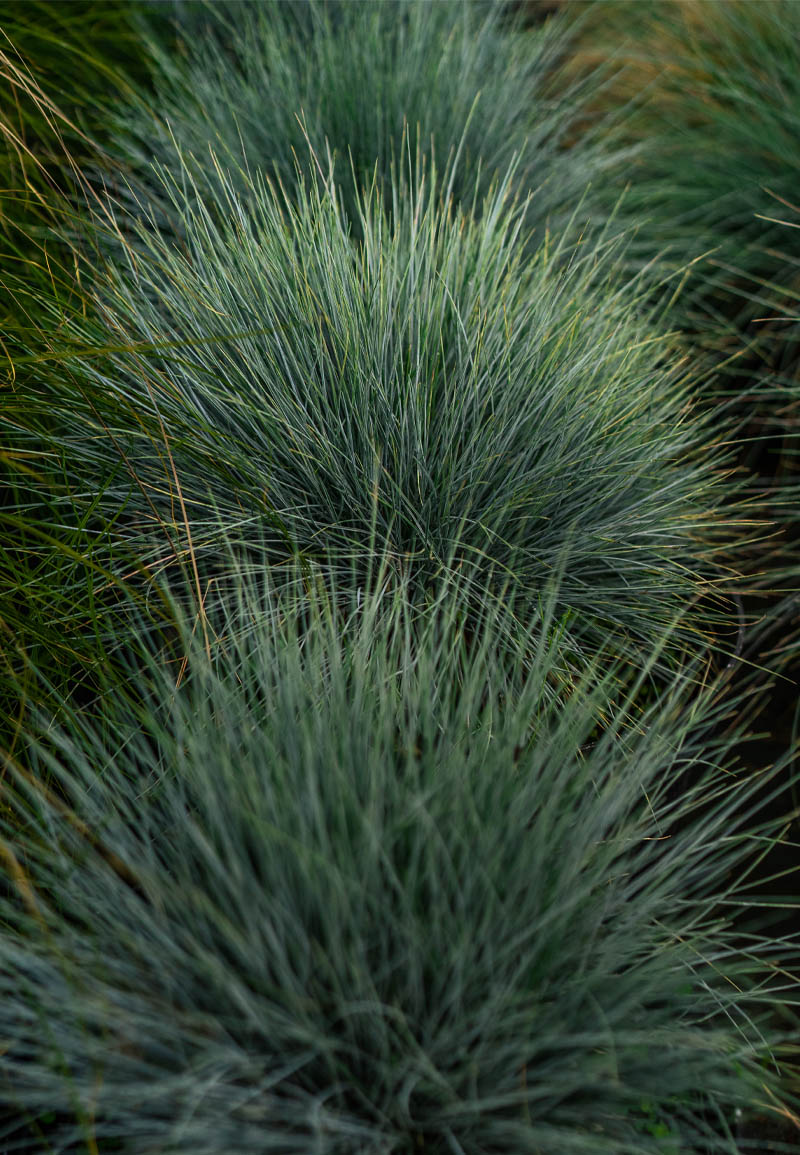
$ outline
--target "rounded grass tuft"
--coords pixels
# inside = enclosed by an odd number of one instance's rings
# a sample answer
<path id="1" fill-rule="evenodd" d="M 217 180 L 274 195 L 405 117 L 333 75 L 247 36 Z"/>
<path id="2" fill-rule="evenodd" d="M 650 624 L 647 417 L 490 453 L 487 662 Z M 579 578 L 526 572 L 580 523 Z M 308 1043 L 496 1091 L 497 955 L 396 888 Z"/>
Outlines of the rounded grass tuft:
<path id="1" fill-rule="evenodd" d="M 300 171 L 308 173 L 309 147 L 321 158 L 332 157 L 347 209 L 358 228 L 358 188 L 374 179 L 388 193 L 397 169 L 405 166 L 406 138 L 442 170 L 456 152 L 462 159 L 454 174 L 453 193 L 459 201 L 471 202 L 476 182 L 484 193 L 497 173 L 519 156 L 518 186 L 535 194 L 532 217 L 540 227 L 566 221 L 586 194 L 587 186 L 613 170 L 619 158 L 584 122 L 579 140 L 576 128 L 589 93 L 600 82 L 598 74 L 583 82 L 566 84 L 560 71 L 575 38 L 570 24 L 558 16 L 531 29 L 508 4 L 398 0 L 265 2 L 178 9 L 176 46 L 166 50 L 161 36 L 153 37 L 151 54 L 155 93 L 120 110 L 121 148 L 146 186 L 153 157 L 171 166 L 175 147 L 198 160 L 199 195 L 212 202 L 220 191 L 219 175 L 209 156 L 213 152 L 245 202 L 259 171 L 294 191 Z"/>
<path id="2" fill-rule="evenodd" d="M 477 219 L 445 199 L 446 184 L 420 166 L 415 194 L 401 180 L 393 187 L 391 213 L 375 188 L 359 204 L 361 240 L 354 241 L 332 182 L 302 181 L 293 200 L 259 179 L 247 212 L 232 187 L 212 214 L 191 194 L 193 167 L 187 161 L 175 175 L 160 174 L 186 241 L 112 204 L 109 218 L 126 248 L 91 273 L 98 326 L 78 313 L 62 325 L 40 398 L 60 429 L 58 444 L 78 488 L 91 492 L 125 546 L 157 572 L 187 558 L 209 577 L 231 534 L 257 546 L 262 563 L 295 557 L 340 560 L 344 574 L 384 557 L 419 596 L 442 573 L 470 575 L 478 602 L 504 588 L 524 622 L 555 578 L 572 645 L 597 651 L 612 637 L 641 656 L 686 607 L 695 607 L 673 638 L 675 648 L 713 632 L 728 578 L 718 550 L 735 523 L 721 427 L 692 417 L 692 370 L 675 355 L 654 311 L 624 273 L 619 244 L 602 236 L 527 249 L 523 209 L 509 197 L 511 174 L 489 194 Z"/>
<path id="3" fill-rule="evenodd" d="M 447 590 L 427 629 L 409 645 L 408 602 L 383 595 L 354 604 L 344 630 L 320 600 L 299 632 L 296 613 L 240 589 L 241 610 L 232 609 L 211 661 L 186 629 L 187 678 L 180 684 L 159 665 L 141 667 L 138 709 L 114 688 L 100 728 L 73 714 L 60 734 L 48 733 L 39 776 L 13 770 L 3 793 L 2 830 L 11 883 L 0 896 L 0 1032 L 4 1042 L 0 1106 L 39 1125 L 52 1150 L 201 1155 L 258 1152 L 426 1152 L 648 1155 L 733 1152 L 733 1113 L 773 1086 L 776 1038 L 767 1021 L 793 947 L 753 935 L 742 948 L 729 926 L 748 858 L 770 834 L 740 810 L 756 786 L 731 771 L 729 748 L 710 737 L 708 701 L 680 682 L 632 726 L 623 702 L 602 736 L 595 733 L 596 698 L 607 700 L 609 682 L 585 682 L 556 706 L 545 690 L 555 661 L 544 620 L 528 636 L 534 667 L 504 664 L 504 704 L 498 709 L 498 634 L 489 614 L 466 662 L 458 591 Z M 676 798 L 669 792 L 677 777 L 693 785 Z M 44 768 L 55 793 L 41 787 Z"/>

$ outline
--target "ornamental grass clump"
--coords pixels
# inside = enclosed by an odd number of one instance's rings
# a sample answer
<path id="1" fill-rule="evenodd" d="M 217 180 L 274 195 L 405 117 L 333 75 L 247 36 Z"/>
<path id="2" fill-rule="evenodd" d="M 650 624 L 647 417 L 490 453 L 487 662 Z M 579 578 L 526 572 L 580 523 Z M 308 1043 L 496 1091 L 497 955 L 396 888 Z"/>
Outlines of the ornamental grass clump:
<path id="1" fill-rule="evenodd" d="M 474 217 L 444 199 L 435 172 L 393 185 L 391 213 L 375 188 L 359 203 L 361 241 L 354 242 L 332 182 L 302 181 L 293 200 L 257 178 L 247 212 L 230 186 L 212 214 L 191 192 L 192 166 L 187 162 L 173 178 L 162 172 L 163 187 L 183 220 L 185 243 L 112 205 L 110 220 L 128 247 L 128 261 L 111 260 L 93 272 L 93 311 L 66 319 L 55 342 L 40 401 L 60 425 L 58 446 L 78 492 L 92 492 L 123 545 L 156 573 L 192 561 L 198 581 L 221 576 L 219 561 L 233 535 L 256 549 L 256 565 L 298 557 L 350 574 L 384 556 L 417 597 L 437 575 L 459 572 L 473 581 L 475 602 L 504 589 L 524 622 L 555 575 L 560 575 L 560 613 L 570 618 L 567 642 L 593 650 L 609 642 L 646 650 L 683 609 L 695 609 L 673 636 L 672 651 L 714 623 L 729 575 L 717 557 L 735 516 L 716 507 L 736 486 L 724 477 L 724 423 L 693 420 L 691 367 L 675 357 L 656 317 L 621 271 L 618 248 L 604 237 L 528 249 L 523 208 L 509 198 L 510 173 Z"/>
<path id="2" fill-rule="evenodd" d="M 382 188 L 390 188 L 394 169 L 404 166 L 406 136 L 442 168 L 457 151 L 463 162 L 454 172 L 454 196 L 471 201 L 477 179 L 485 192 L 495 174 L 523 153 L 516 180 L 527 191 L 538 190 L 532 210 L 538 224 L 562 222 L 577 208 L 589 185 L 617 163 L 617 156 L 586 125 L 577 146 L 575 128 L 588 95 L 600 82 L 597 75 L 567 86 L 558 76 L 575 36 L 562 18 L 530 29 L 506 4 L 432 3 L 427 0 L 365 0 L 361 2 L 268 2 L 178 10 L 177 50 L 153 39 L 154 94 L 120 111 L 121 149 L 152 197 L 161 192 L 147 180 L 153 157 L 171 165 L 174 146 L 198 159 L 198 192 L 213 201 L 220 191 L 219 175 L 209 154 L 212 150 L 246 202 L 256 173 L 262 171 L 294 190 L 298 177 L 297 158 L 306 170 L 310 146 L 319 157 L 335 157 L 337 178 L 356 228 L 358 187 L 375 177 Z"/>
<path id="3" fill-rule="evenodd" d="M 533 1152 L 543 1155 L 733 1152 L 734 1111 L 775 1093 L 780 1052 L 767 1020 L 792 967 L 792 942 L 770 942 L 754 931 L 742 949 L 727 921 L 740 905 L 748 858 L 768 836 L 754 808 L 744 823 L 741 807 L 757 788 L 713 737 L 711 700 L 684 679 L 630 725 L 625 701 L 598 735 L 596 706 L 612 693 L 612 664 L 555 706 L 545 688 L 561 658 L 546 611 L 532 624 L 526 647 L 534 662 L 510 663 L 493 613 L 469 639 L 462 628 L 460 590 L 444 590 L 421 632 L 402 594 L 353 599 L 344 626 L 323 596 L 309 604 L 300 630 L 297 607 L 244 587 L 208 657 L 189 624 L 184 632 L 185 678 L 153 661 L 139 665 L 130 698 L 115 683 L 96 724 L 75 713 L 28 754 L 33 773 L 9 766 L 0 821 L 8 879 L 0 896 L 0 1103 L 5 1151 L 30 1151 L 33 1132 L 42 1150 L 207 1155 L 238 1153 Z"/>

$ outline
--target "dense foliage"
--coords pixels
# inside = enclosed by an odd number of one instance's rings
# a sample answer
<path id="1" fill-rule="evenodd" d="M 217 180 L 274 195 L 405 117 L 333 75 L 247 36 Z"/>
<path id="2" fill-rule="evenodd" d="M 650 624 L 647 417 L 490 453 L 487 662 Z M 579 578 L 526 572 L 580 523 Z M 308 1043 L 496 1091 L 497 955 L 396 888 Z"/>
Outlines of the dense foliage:
<path id="1" fill-rule="evenodd" d="M 728 1155 L 798 1146 L 797 898 L 795 492 L 790 483 L 797 386 L 798 15 L 791 2 L 570 5 L 548 17 L 545 5 L 420 0 L 58 5 L 0 3 L 2 301 L 0 351 L 4 360 L 0 594 L 0 1155 L 247 1155 L 258 1152 L 334 1155 Z"/>
<path id="2" fill-rule="evenodd" d="M 122 114 L 120 144 L 145 186 L 154 157 L 172 167 L 175 149 L 199 162 L 194 174 L 199 194 L 211 193 L 209 209 L 221 190 L 219 169 L 210 161 L 212 153 L 245 202 L 260 171 L 293 192 L 299 175 L 314 169 L 309 147 L 325 168 L 332 159 L 347 210 L 354 214 L 360 187 L 375 180 L 391 206 L 390 187 L 413 166 L 418 153 L 442 171 L 456 154 L 461 162 L 450 168 L 452 193 L 457 202 L 472 204 L 477 184 L 481 193 L 518 157 L 517 186 L 535 194 L 530 217 L 539 226 L 563 224 L 586 198 L 589 184 L 616 170 L 620 160 L 608 143 L 583 131 L 579 147 L 567 150 L 596 77 L 567 86 L 558 78 L 575 36 L 563 18 L 528 28 L 502 4 L 386 0 L 375 4 L 312 0 L 299 4 L 265 0 L 255 3 L 178 7 L 177 43 L 158 51 L 154 97 Z"/>
<path id="3" fill-rule="evenodd" d="M 0 1027 L 5 1047 L 0 1103 L 45 1126 L 50 1149 L 177 1153 L 395 1151 L 663 1152 L 665 1135 L 681 1152 L 730 1152 L 734 1110 L 759 1087 L 774 1082 L 774 1059 L 762 1070 L 764 1011 L 786 983 L 771 960 L 779 945 L 754 934 L 740 947 L 727 922 L 744 898 L 730 872 L 758 849 L 757 806 L 744 822 L 736 804 L 753 800 L 757 782 L 732 772 L 728 747 L 711 738 L 709 709 L 684 680 L 632 726 L 620 701 L 612 724 L 597 736 L 595 710 L 613 684 L 611 664 L 556 709 L 545 689 L 561 654 L 544 615 L 529 632 L 532 664 L 498 666 L 500 623 L 490 614 L 469 645 L 460 624 L 460 592 L 448 586 L 415 641 L 403 592 L 355 602 L 343 628 L 325 600 L 315 602 L 301 630 L 291 604 L 244 585 L 210 661 L 188 628 L 183 638 L 189 673 L 181 685 L 156 662 L 137 672 L 145 707 L 109 694 L 101 733 L 76 716 L 34 756 L 34 772 L 12 771 L 18 791 L 3 821 L 12 886 L 0 904 Z M 675 780 L 692 784 L 675 797 Z"/>
<path id="4" fill-rule="evenodd" d="M 392 213 L 379 194 L 366 194 L 358 208 L 360 243 L 354 245 L 333 185 L 310 178 L 291 199 L 256 179 L 247 212 L 231 187 L 211 214 L 191 193 L 194 168 L 160 173 L 184 240 L 112 204 L 113 224 L 127 258 L 107 261 L 95 276 L 93 311 L 61 328 L 42 405 L 58 418 L 58 446 L 85 490 L 102 491 L 99 506 L 137 556 L 159 571 L 191 548 L 204 574 L 221 575 L 209 560 L 232 533 L 267 545 L 266 559 L 338 557 L 347 573 L 385 555 L 419 594 L 436 574 L 463 571 L 473 579 L 478 602 L 503 587 L 524 622 L 555 575 L 560 575 L 560 611 L 570 615 L 569 640 L 592 651 L 614 634 L 622 648 L 646 648 L 693 602 L 697 611 L 674 636 L 675 647 L 711 619 L 726 575 L 713 556 L 724 536 L 719 477 L 726 453 L 708 424 L 691 418 L 692 381 L 633 283 L 621 277 L 617 249 L 604 237 L 530 251 L 523 242 L 524 214 L 507 198 L 510 175 L 490 193 L 477 219 L 452 205 L 432 172 L 412 195 L 402 182 L 392 186 Z"/>

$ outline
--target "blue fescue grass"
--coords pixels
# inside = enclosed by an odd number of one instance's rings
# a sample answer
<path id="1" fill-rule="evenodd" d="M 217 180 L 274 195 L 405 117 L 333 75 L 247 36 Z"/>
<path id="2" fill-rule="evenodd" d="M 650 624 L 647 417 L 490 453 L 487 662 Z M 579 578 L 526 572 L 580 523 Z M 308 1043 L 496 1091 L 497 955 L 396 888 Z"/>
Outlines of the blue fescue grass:
<path id="1" fill-rule="evenodd" d="M 723 416 L 694 420 L 692 370 L 677 355 L 638 283 L 625 278 L 620 246 L 602 235 L 529 249 L 524 210 L 509 194 L 513 168 L 473 217 L 447 200 L 448 181 L 419 165 L 412 178 L 396 177 L 388 204 L 374 186 L 360 197 L 357 243 L 329 175 L 311 175 L 289 196 L 257 177 L 246 209 L 219 168 L 225 198 L 209 211 L 194 194 L 194 164 L 176 158 L 177 172 L 157 171 L 184 239 L 110 200 L 102 224 L 119 242 L 108 260 L 84 267 L 94 308 L 63 316 L 43 370 L 42 404 L 58 425 L 52 451 L 64 459 L 77 492 L 92 492 L 121 543 L 155 571 L 191 562 L 199 577 L 219 575 L 220 542 L 235 533 L 264 560 L 339 558 L 344 574 L 385 555 L 418 596 L 441 573 L 470 575 L 477 600 L 513 588 L 514 609 L 525 622 L 554 575 L 560 575 L 560 613 L 569 619 L 568 641 L 576 651 L 603 648 L 611 636 L 638 661 L 683 609 L 694 605 L 672 647 L 707 645 L 723 605 L 728 578 L 719 544 L 752 531 L 734 505 Z"/>
<path id="2" fill-rule="evenodd" d="M 71 168 L 95 209 L 94 225 L 80 236 L 72 215 L 60 229 L 64 262 L 15 290 L 26 311 L 5 318 L 14 343 L 16 463 L 2 522 L 18 535 L 3 572 L 16 586 L 0 605 L 10 659 L 1 686 L 57 709 L 37 730 L 20 714 L 0 783 L 0 1150 L 205 1155 L 258 1152 L 598 1155 L 737 1153 L 737 1110 L 769 1104 L 793 1117 L 779 1078 L 791 1059 L 775 1013 L 796 1006 L 797 937 L 774 929 L 774 900 L 754 897 L 749 883 L 787 827 L 768 818 L 792 773 L 790 758 L 757 776 L 736 766 L 749 698 L 723 708 L 705 681 L 731 572 L 722 544 L 749 536 L 729 476 L 729 418 L 693 414 L 698 367 L 682 361 L 623 244 L 604 233 L 560 232 L 591 174 L 608 173 L 619 154 L 592 144 L 565 154 L 584 109 L 549 85 L 567 41 L 559 23 L 526 35 L 483 6 L 400 4 L 223 7 L 209 12 L 219 34 L 178 61 L 152 47 L 159 95 L 120 120 L 157 165 L 125 145 L 136 172 L 109 197 Z M 63 697 L 77 667 L 89 685 Z M 160 583 L 190 590 L 173 606 Z"/>
<path id="3" fill-rule="evenodd" d="M 525 192 L 537 190 L 531 213 L 538 225 L 555 227 L 570 217 L 592 181 L 600 181 L 618 165 L 619 156 L 594 133 L 583 132 L 577 146 L 575 128 L 588 95 L 601 84 L 598 73 L 579 84 L 565 84 L 559 72 L 573 42 L 575 32 L 561 18 L 527 29 L 509 5 L 419 0 L 366 0 L 362 3 L 266 2 L 177 8 L 177 50 L 154 41 L 152 55 L 155 90 L 150 97 L 120 112 L 122 150 L 146 184 L 153 157 L 171 165 L 174 145 L 202 162 L 198 175 L 200 194 L 212 200 L 221 190 L 208 152 L 212 149 L 246 201 L 258 171 L 295 189 L 298 158 L 305 170 L 310 146 L 319 157 L 335 157 L 337 179 L 356 228 L 358 188 L 374 179 L 388 190 L 395 168 L 404 166 L 406 137 L 442 169 L 455 152 L 461 156 L 452 188 L 456 199 L 471 202 L 477 180 L 485 193 L 497 172 L 506 171 L 513 157 L 523 155 L 516 178 Z"/>
<path id="4" fill-rule="evenodd" d="M 260 588 L 244 581 L 208 653 L 187 624 L 183 637 L 186 677 L 149 660 L 133 674 L 136 696 L 122 695 L 115 680 L 98 723 L 74 713 L 31 753 L 35 774 L 11 766 L 3 793 L 2 850 L 9 878 L 0 900 L 0 1027 L 4 1048 L 0 1089 L 7 1151 L 26 1150 L 22 1126 L 41 1126 L 41 1150 L 216 1155 L 253 1152 L 535 1152 L 540 1155 L 734 1152 L 734 1109 L 776 1093 L 780 1044 L 768 1022 L 770 1008 L 787 994 L 796 946 L 751 934 L 743 948 L 728 923 L 746 883 L 747 863 L 773 835 L 755 811 L 743 822 L 742 806 L 764 782 L 736 773 L 730 754 L 737 738 L 713 739 L 713 699 L 680 680 L 644 715 L 618 700 L 612 721 L 598 734 L 597 707 L 614 685 L 610 665 L 557 704 L 545 690 L 561 659 L 547 611 L 531 625 L 525 648 L 534 660 L 510 664 L 495 609 L 469 639 L 461 624 L 461 590 L 442 587 L 424 628 L 410 622 L 409 598 L 386 592 L 352 602 L 344 625 L 326 597 L 304 601 L 306 620 L 265 581 Z"/>

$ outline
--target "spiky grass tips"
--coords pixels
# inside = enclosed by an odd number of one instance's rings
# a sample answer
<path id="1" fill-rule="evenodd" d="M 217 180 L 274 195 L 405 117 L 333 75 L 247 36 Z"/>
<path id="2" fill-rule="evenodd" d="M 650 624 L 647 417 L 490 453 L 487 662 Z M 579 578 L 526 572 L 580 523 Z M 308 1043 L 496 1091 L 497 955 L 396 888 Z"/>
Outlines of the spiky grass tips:
<path id="1" fill-rule="evenodd" d="M 358 187 L 376 176 L 379 186 L 388 188 L 393 170 L 405 164 L 405 137 L 442 168 L 454 152 L 462 155 L 453 190 L 456 197 L 471 200 L 477 179 L 485 190 L 497 171 L 506 169 L 514 155 L 523 153 L 517 179 L 526 191 L 537 190 L 533 211 L 539 224 L 570 216 L 590 184 L 616 163 L 613 151 L 586 130 L 568 156 L 565 148 L 594 80 L 568 86 L 555 80 L 573 35 L 564 21 L 554 20 L 533 29 L 522 27 L 505 4 L 387 0 L 359 2 L 268 2 L 221 5 L 205 10 L 207 18 L 200 35 L 194 22 L 178 24 L 179 52 L 153 48 L 156 97 L 124 112 L 121 121 L 128 156 L 145 182 L 152 157 L 171 163 L 174 144 L 201 160 L 200 193 L 218 192 L 217 175 L 208 157 L 211 148 L 246 198 L 258 171 L 278 177 L 288 189 L 296 186 L 298 158 L 305 171 L 310 146 L 319 157 L 335 157 L 337 179 L 349 210 L 353 209 Z"/>
<path id="2" fill-rule="evenodd" d="M 557 574 L 573 643 L 597 649 L 613 634 L 621 644 L 647 647 L 690 603 L 699 603 L 722 575 L 714 560 L 722 523 L 714 502 L 731 488 L 720 482 L 718 434 L 691 419 L 691 380 L 632 284 L 621 275 L 615 245 L 602 239 L 529 251 L 524 242 L 524 209 L 508 200 L 508 181 L 492 191 L 477 218 L 452 207 L 434 173 L 418 179 L 415 194 L 398 180 L 390 215 L 377 191 L 359 205 L 361 241 L 353 242 L 332 184 L 310 177 L 291 200 L 259 180 L 246 212 L 232 188 L 212 214 L 185 189 L 194 171 L 188 163 L 163 183 L 182 222 L 185 244 L 118 209 L 113 220 L 130 253 L 127 263 L 112 261 L 94 277 L 101 331 L 78 316 L 61 329 L 43 402 L 60 423 L 60 445 L 81 485 L 94 491 L 111 478 L 99 502 L 138 555 L 158 570 L 189 554 L 200 569 L 213 566 L 221 538 L 266 543 L 266 558 L 332 558 L 349 575 L 355 562 L 388 556 L 397 574 L 413 574 L 418 596 L 437 574 L 459 572 L 475 580 L 477 600 L 506 588 L 523 620 Z M 673 639 L 677 647 L 704 620 L 700 610 Z"/>
<path id="3" fill-rule="evenodd" d="M 549 648 L 547 622 L 539 619 L 529 638 L 534 664 L 498 666 L 498 620 L 489 613 L 467 646 L 457 592 L 448 587 L 423 633 L 408 629 L 409 601 L 354 600 L 344 628 L 319 600 L 299 632 L 292 607 L 241 592 L 241 610 L 232 609 L 211 662 L 186 630 L 188 674 L 180 686 L 158 666 L 140 666 L 136 709 L 114 687 L 100 728 L 74 715 L 61 735 L 48 734 L 37 773 L 9 770 L 1 821 L 9 881 L 0 898 L 0 1022 L 5 1151 L 28 1150 L 14 1126 L 39 1127 L 43 1150 L 208 1155 L 286 1152 L 579 1153 L 732 1152 L 732 1112 L 772 1085 L 772 1059 L 762 1016 L 790 963 L 788 942 L 770 980 L 770 945 L 752 937 L 740 953 L 724 919 L 737 905 L 736 875 L 759 836 L 757 817 L 737 818 L 753 786 L 720 768 L 696 693 L 676 688 L 629 728 L 624 702 L 617 702 L 615 723 L 596 735 L 597 700 L 607 701 L 613 679 L 584 684 L 556 710 L 543 690 L 561 654 Z M 690 791 L 669 793 L 692 766 Z"/>

